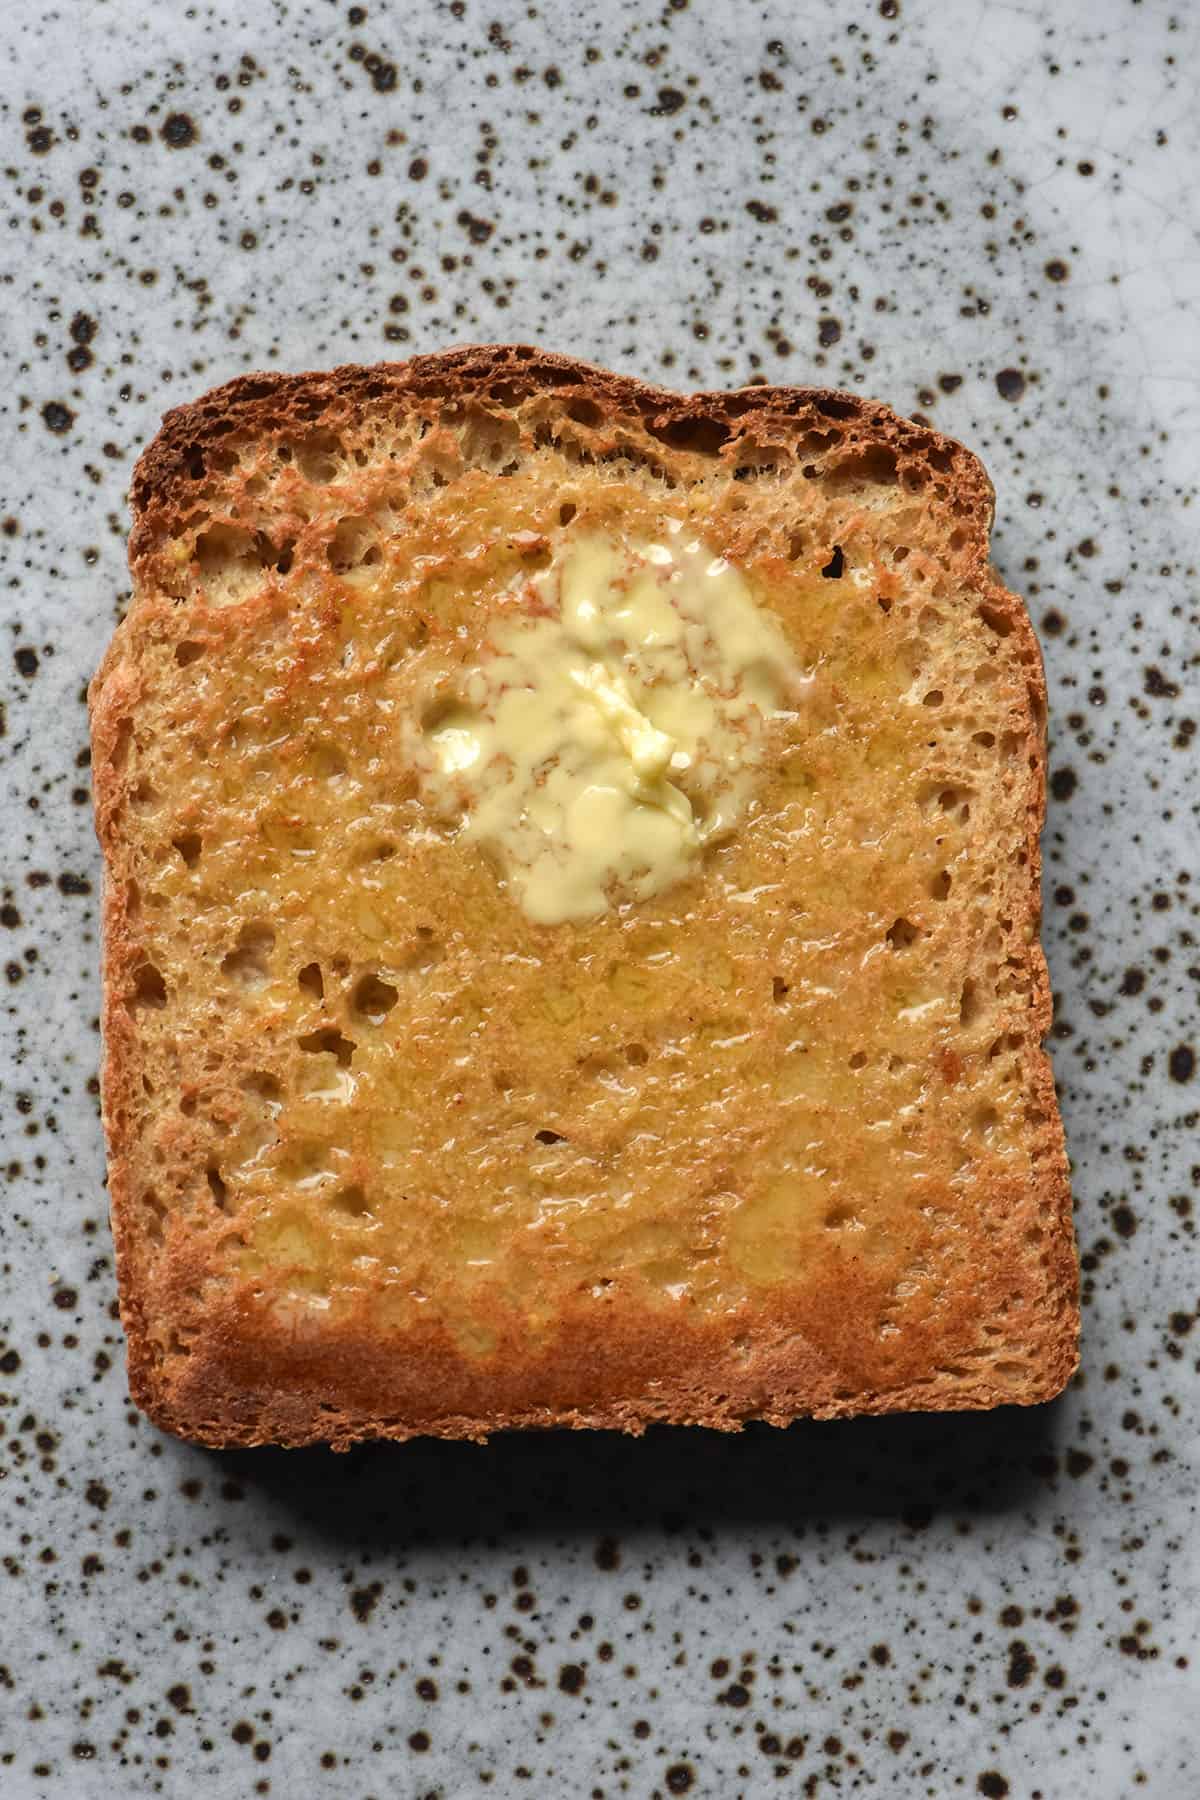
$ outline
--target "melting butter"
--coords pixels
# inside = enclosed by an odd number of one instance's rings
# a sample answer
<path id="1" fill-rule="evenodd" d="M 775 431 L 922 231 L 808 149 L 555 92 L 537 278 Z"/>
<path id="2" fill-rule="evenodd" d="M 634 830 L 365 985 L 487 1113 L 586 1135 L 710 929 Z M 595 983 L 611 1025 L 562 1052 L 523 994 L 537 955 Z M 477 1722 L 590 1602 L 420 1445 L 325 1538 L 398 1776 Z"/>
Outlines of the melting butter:
<path id="1" fill-rule="evenodd" d="M 750 796 L 767 719 L 790 708 L 804 684 L 777 619 L 756 603 L 741 572 L 673 521 L 662 542 L 622 543 L 595 533 L 569 540 L 552 565 L 525 585 L 528 608 L 506 613 L 490 632 L 488 654 L 468 676 L 461 701 L 427 733 L 432 775 L 463 806 L 463 832 L 496 853 L 514 896 L 533 920 L 547 924 L 592 918 L 624 899 L 646 899 L 689 874 L 707 842 L 730 829 Z"/>

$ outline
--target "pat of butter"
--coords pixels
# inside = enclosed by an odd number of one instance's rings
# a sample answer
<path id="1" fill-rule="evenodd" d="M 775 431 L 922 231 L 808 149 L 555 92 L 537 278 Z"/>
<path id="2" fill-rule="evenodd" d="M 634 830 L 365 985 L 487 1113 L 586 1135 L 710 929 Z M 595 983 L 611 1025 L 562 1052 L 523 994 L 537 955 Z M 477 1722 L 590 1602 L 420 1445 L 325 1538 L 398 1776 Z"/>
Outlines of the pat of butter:
<path id="1" fill-rule="evenodd" d="M 547 924 L 592 918 L 622 901 L 648 898 L 689 874 L 711 838 L 729 829 L 749 799 L 766 721 L 793 700 L 803 683 L 778 620 L 756 603 L 741 572 L 673 523 L 660 543 L 619 543 L 604 535 L 580 535 L 568 541 L 550 567 L 526 584 L 531 610 L 505 612 L 490 633 L 488 653 L 467 679 L 462 701 L 427 733 L 431 777 L 462 806 L 462 832 L 496 853 L 514 897 L 533 920 Z"/>
<path id="2" fill-rule="evenodd" d="M 583 692 L 594 701 L 603 716 L 611 723 L 636 775 L 651 781 L 665 774 L 676 748 L 674 740 L 665 732 L 658 729 L 636 708 L 621 675 L 607 672 L 603 664 L 593 663 L 582 673 L 572 669 L 571 675 Z"/>

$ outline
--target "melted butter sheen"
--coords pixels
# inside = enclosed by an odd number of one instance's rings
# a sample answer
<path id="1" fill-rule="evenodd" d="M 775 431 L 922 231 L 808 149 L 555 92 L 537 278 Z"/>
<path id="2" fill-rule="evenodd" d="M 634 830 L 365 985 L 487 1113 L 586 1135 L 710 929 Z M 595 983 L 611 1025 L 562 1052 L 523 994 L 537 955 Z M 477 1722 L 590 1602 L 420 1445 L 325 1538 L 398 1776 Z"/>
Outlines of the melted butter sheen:
<path id="1" fill-rule="evenodd" d="M 462 699 L 427 732 L 428 778 L 462 809 L 462 833 L 495 854 L 513 897 L 533 921 L 548 925 L 597 917 L 621 899 L 645 900 L 688 875 L 708 842 L 730 830 L 752 795 L 766 721 L 793 705 L 804 683 L 777 620 L 757 604 L 741 572 L 676 525 L 660 541 L 622 545 L 600 534 L 576 537 L 552 566 L 526 584 L 517 609 L 492 630 L 486 657 L 468 674 Z"/>
<path id="2" fill-rule="evenodd" d="M 950 1291 L 977 1291 L 980 1192 L 1014 1194 L 1028 1182 L 1028 1002 L 991 937 L 979 869 L 1022 848 L 1024 824 L 998 780 L 996 753 L 929 704 L 915 583 L 905 606 L 873 603 L 871 543 L 846 543 L 844 580 L 823 578 L 825 557 L 756 561 L 751 591 L 770 605 L 766 631 L 737 571 L 709 572 L 730 520 L 716 510 L 666 535 L 659 494 L 607 485 L 603 525 L 562 531 L 560 482 L 513 473 L 464 519 L 454 487 L 438 491 L 448 553 L 427 570 L 398 542 L 349 580 L 296 581 L 287 605 L 231 606 L 207 657 L 178 660 L 173 639 L 144 644 L 162 727 L 128 745 L 126 830 L 139 862 L 138 944 L 168 995 L 135 1013 L 155 1092 L 131 1099 L 139 1184 L 161 1204 L 163 1173 L 188 1145 L 195 1185 L 177 1203 L 211 1228 L 211 1273 L 307 1332 L 310 1320 L 367 1321 L 383 1333 L 435 1323 L 466 1356 L 486 1358 L 495 1326 L 506 1349 L 594 1298 L 599 1333 L 614 1299 L 676 1321 L 723 1318 L 779 1288 L 796 1325 L 841 1355 L 851 1332 L 829 1295 L 864 1294 L 852 1338 L 866 1358 L 923 1331 Z M 617 909 L 603 854 L 589 880 L 607 909 L 566 931 L 534 924 L 496 851 L 462 829 L 478 805 L 500 658 L 534 662 L 539 621 L 582 677 L 563 696 L 617 770 L 621 816 L 678 829 L 661 805 L 628 806 L 629 782 L 678 788 L 705 849 L 678 854 L 688 884 Z M 955 613 L 957 683 L 994 659 L 984 626 Z M 531 587 L 515 517 L 557 558 Z M 670 573 L 691 561 L 704 606 Z M 723 810 L 742 821 L 723 844 L 710 839 Z M 449 690 L 457 711 L 432 722 L 428 703 Z M 955 715 L 943 645 L 937 683 Z"/>

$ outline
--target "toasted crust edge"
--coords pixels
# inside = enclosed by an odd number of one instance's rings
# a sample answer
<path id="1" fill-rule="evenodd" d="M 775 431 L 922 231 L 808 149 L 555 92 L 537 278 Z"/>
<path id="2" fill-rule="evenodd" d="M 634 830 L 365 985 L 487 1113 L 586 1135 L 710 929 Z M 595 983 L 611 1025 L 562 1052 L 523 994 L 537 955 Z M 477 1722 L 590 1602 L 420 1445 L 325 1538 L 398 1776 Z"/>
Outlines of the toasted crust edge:
<path id="1" fill-rule="evenodd" d="M 1006 588 L 988 562 L 995 493 L 982 463 L 963 445 L 882 405 L 839 390 L 759 385 L 726 391 L 678 393 L 529 345 L 462 346 L 397 364 L 344 365 L 325 372 L 245 374 L 168 413 L 135 467 L 130 493 L 133 521 L 128 554 L 136 588 L 149 575 L 157 548 L 175 531 L 207 449 L 232 433 L 332 428 L 366 405 L 469 398 L 508 387 L 512 400 L 537 392 L 575 394 L 637 418 L 670 448 L 669 432 L 709 431 L 722 448 L 758 426 L 787 424 L 797 434 L 814 420 L 844 427 L 848 452 L 884 444 L 912 463 L 931 465 L 943 473 L 965 542 L 956 571 L 1003 623 L 1025 672 L 1031 732 L 1025 789 L 1026 908 L 1032 1025 L 1040 1041 L 1049 1029 L 1053 1004 L 1041 941 L 1041 831 L 1046 796 L 1046 685 L 1040 648 L 1023 601 Z M 1033 1048 L 1027 1079 L 1044 1121 L 1032 1133 L 1031 1148 L 1054 1267 L 1047 1280 L 1062 1305 L 1039 1345 L 1039 1378 L 1021 1393 L 955 1380 L 822 1401 L 793 1392 L 782 1406 L 740 1404 L 736 1393 L 697 1407 L 682 1394 L 585 1410 L 532 1406 L 503 1413 L 431 1415 L 417 1423 L 319 1412 L 281 1392 L 250 1421 L 234 1416 L 217 1369 L 197 1369 L 192 1391 L 205 1417 L 176 1407 L 160 1382 L 136 1278 L 135 1219 L 121 1104 L 135 1076 L 137 1048 L 119 977 L 133 968 L 134 948 L 115 871 L 120 847 L 114 819 L 116 779 L 109 760 L 130 675 L 123 659 L 125 631 L 119 627 L 89 689 L 97 831 L 104 858 L 103 1116 L 108 1152 L 110 1206 L 131 1397 L 153 1421 L 176 1435 L 214 1447 L 329 1443 L 341 1450 L 362 1439 L 431 1436 L 482 1440 L 499 1429 L 555 1427 L 641 1432 L 649 1423 L 691 1423 L 732 1431 L 757 1418 L 781 1425 L 803 1416 L 834 1418 L 905 1411 L 965 1410 L 1049 1401 L 1062 1391 L 1078 1364 L 1078 1284 L 1067 1157 L 1050 1064 L 1042 1047 Z M 765 1370 L 749 1364 L 746 1387 L 760 1389 Z"/>

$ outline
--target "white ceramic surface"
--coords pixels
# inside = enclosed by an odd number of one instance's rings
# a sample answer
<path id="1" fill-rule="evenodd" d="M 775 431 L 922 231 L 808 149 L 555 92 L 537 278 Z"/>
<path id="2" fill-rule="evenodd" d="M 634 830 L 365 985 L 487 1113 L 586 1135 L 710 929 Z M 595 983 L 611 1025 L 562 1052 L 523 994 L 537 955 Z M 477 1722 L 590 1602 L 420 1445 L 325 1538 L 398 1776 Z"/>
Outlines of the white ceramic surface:
<path id="1" fill-rule="evenodd" d="M 6 1800 L 256 1793 L 335 1800 L 427 1795 L 892 1795 L 1184 1800 L 1200 1793 L 1196 1414 L 1200 1291 L 1193 1241 L 1197 1154 L 1196 557 L 1199 15 L 1161 0 L 599 3 L 328 4 L 9 0 L 0 88 L 0 547 L 3 845 L 0 933 L 4 1211 L 0 1239 L 0 1792 Z M 207 1455 L 163 1438 L 128 1409 L 115 1304 L 96 1101 L 97 901 L 82 692 L 125 596 L 123 493 L 162 409 L 242 370 L 397 357 L 455 341 L 526 338 L 684 387 L 767 378 L 849 386 L 924 414 L 983 453 L 998 488 L 996 560 L 1041 625 L 1051 689 L 1054 782 L 1045 841 L 1047 944 L 1060 1005 L 1052 1043 L 1073 1157 L 1085 1286 L 1083 1375 L 1060 1404 L 1034 1412 L 754 1431 L 739 1440 L 661 1431 L 640 1442 L 581 1436 L 325 1454 Z"/>

